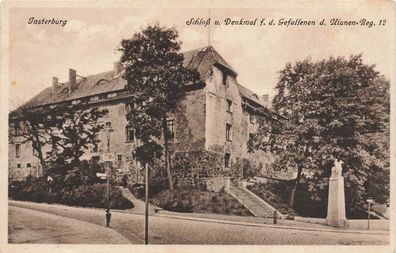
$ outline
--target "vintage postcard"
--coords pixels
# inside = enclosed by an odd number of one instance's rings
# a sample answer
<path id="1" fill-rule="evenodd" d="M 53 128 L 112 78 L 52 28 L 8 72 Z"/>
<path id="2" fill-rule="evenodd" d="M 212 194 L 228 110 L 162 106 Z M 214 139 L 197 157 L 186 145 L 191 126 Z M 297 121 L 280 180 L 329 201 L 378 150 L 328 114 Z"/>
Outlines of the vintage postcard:
<path id="1" fill-rule="evenodd" d="M 183 1 L 164 1 L 2 1 L 1 6 L 1 111 L 0 143 L 1 165 L 0 252 L 192 252 L 204 250 L 210 252 L 308 252 L 395 252 L 395 197 L 394 100 L 396 57 L 395 1 L 313 1 Z"/>

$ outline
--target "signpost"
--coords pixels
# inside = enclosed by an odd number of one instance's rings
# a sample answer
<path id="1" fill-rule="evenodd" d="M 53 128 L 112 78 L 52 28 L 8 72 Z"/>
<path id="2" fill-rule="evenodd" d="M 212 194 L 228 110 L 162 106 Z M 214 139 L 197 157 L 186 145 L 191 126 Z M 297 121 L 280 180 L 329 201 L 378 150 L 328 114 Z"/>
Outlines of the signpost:
<path id="1" fill-rule="evenodd" d="M 149 174 L 148 165 L 146 162 L 145 169 L 145 235 L 144 239 L 145 241 L 145 245 L 149 244 L 148 243 L 148 192 L 149 194 L 148 187 L 148 180 Z"/>
<path id="2" fill-rule="evenodd" d="M 110 218 L 111 216 L 109 202 L 109 179 L 110 175 L 109 174 L 109 170 L 112 164 L 115 160 L 115 155 L 110 152 L 110 146 L 111 148 L 110 141 L 111 133 L 115 132 L 111 125 L 111 122 L 106 122 L 105 126 L 103 130 L 106 134 L 107 140 L 107 153 L 104 153 L 101 158 L 104 163 L 106 167 L 106 177 L 107 181 L 106 188 L 106 201 L 107 205 L 105 217 L 106 217 L 106 226 L 108 227 L 110 223 Z M 103 178 L 103 177 L 104 176 L 100 177 Z"/>
<path id="3" fill-rule="evenodd" d="M 107 178 L 107 174 L 105 173 L 96 173 L 96 176 L 100 178 L 101 179 L 106 179 Z"/>
<path id="4" fill-rule="evenodd" d="M 370 227 L 370 208 L 372 203 L 373 205 L 374 201 L 370 196 L 367 200 L 368 206 L 368 226 L 367 228 L 369 231 Z"/>

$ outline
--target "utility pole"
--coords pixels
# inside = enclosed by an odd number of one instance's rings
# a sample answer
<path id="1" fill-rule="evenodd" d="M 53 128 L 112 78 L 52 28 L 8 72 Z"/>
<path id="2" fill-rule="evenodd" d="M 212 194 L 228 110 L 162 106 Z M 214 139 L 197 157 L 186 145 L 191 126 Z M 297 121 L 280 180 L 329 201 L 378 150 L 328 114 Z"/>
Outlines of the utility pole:
<path id="1" fill-rule="evenodd" d="M 149 205 L 148 204 L 148 197 L 149 189 L 148 191 L 149 182 L 148 184 L 149 172 L 148 163 L 146 163 L 145 166 L 145 232 L 144 237 L 145 245 L 149 244 L 148 243 L 148 218 L 149 220 L 148 213 L 148 209 Z"/>

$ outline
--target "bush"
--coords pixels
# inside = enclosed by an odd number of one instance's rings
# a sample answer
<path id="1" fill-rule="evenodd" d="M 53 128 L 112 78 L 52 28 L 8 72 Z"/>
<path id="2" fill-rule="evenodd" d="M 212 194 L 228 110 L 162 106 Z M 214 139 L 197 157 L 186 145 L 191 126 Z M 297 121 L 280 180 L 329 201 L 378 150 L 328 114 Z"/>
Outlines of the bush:
<path id="1" fill-rule="evenodd" d="M 11 182 L 9 185 L 9 197 L 13 199 L 26 201 L 64 204 L 72 206 L 92 207 L 101 208 L 106 208 L 106 184 L 101 183 L 91 184 L 93 185 L 85 184 L 79 185 L 73 188 L 69 187 L 54 191 L 55 190 L 50 191 L 50 187 L 44 178 L 32 179 L 34 178 L 27 178 L 27 180 L 20 182 Z M 110 208 L 123 209 L 133 208 L 133 203 L 123 197 L 121 192 L 114 186 L 110 185 L 109 190 Z"/>
<path id="2" fill-rule="evenodd" d="M 248 186 L 249 191 L 250 190 L 281 212 L 283 214 L 290 215 L 290 217 L 299 216 L 310 217 L 325 218 L 327 211 L 327 196 L 322 196 L 323 201 L 318 201 L 311 199 L 308 186 L 302 182 L 300 183 L 295 196 L 295 202 L 293 208 L 289 207 L 288 202 L 289 204 L 290 193 L 294 182 L 290 181 L 272 181 L 265 183 L 258 183 L 252 186 Z"/>
<path id="3" fill-rule="evenodd" d="M 226 193 L 222 192 L 220 193 L 204 191 L 200 191 L 195 189 L 179 189 L 179 188 L 174 191 L 165 190 L 150 200 L 155 204 L 167 210 L 181 212 L 200 212 L 237 215 L 250 216 L 251 214 L 246 208 Z"/>

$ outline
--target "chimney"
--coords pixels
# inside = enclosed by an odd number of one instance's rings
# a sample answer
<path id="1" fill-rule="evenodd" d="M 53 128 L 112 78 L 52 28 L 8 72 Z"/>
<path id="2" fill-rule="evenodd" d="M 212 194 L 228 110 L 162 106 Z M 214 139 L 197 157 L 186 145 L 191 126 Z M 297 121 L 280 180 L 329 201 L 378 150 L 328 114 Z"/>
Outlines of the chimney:
<path id="1" fill-rule="evenodd" d="M 59 83 L 59 82 L 57 77 L 53 77 L 52 80 L 52 93 L 53 95 L 58 87 Z"/>
<path id="2" fill-rule="evenodd" d="M 116 62 L 114 62 L 114 77 L 118 76 L 122 71 L 124 68 L 124 66 L 118 61 Z"/>
<path id="3" fill-rule="evenodd" d="M 76 80 L 76 70 L 72 69 L 69 69 L 69 88 L 68 90 L 69 94 L 75 90 L 77 85 Z"/>

